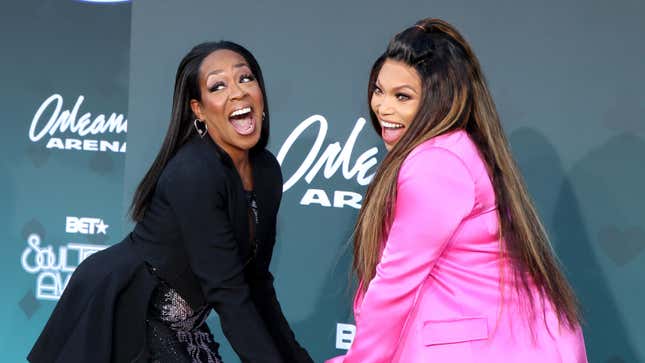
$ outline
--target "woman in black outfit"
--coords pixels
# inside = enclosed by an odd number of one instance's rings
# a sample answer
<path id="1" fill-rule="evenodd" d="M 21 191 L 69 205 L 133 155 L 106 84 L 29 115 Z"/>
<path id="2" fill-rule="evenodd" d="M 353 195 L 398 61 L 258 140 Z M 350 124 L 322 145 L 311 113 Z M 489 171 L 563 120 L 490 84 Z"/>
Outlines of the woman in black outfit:
<path id="1" fill-rule="evenodd" d="M 313 362 L 308 354 L 296 341 L 277 300 L 269 267 L 276 235 L 276 219 L 282 192 L 282 175 L 276 159 L 266 148 L 269 132 L 269 115 L 264 84 L 259 65 L 251 53 L 239 45 L 229 42 L 197 44 L 182 60 L 177 71 L 171 122 L 161 150 L 137 189 L 132 204 L 132 215 L 137 224 L 133 232 L 121 242 L 88 258 L 78 267 L 28 358 L 32 362 L 222 362 L 205 320 L 213 308 L 219 316 L 224 334 L 243 362 Z"/>

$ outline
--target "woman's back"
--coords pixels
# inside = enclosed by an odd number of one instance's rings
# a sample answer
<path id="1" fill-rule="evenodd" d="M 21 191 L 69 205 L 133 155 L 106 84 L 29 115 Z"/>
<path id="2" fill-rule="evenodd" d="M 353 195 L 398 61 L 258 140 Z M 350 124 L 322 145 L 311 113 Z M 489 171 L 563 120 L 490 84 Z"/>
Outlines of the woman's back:
<path id="1" fill-rule="evenodd" d="M 559 325 L 557 317 L 549 303 L 545 304 L 543 316 L 538 291 L 533 287 L 537 310 L 532 314 L 526 298 L 518 298 L 508 257 L 500 243 L 499 220 L 494 191 L 486 166 L 475 144 L 465 131 L 457 131 L 433 138 L 417 147 L 404 162 L 400 173 L 404 179 L 407 173 L 417 173 L 420 168 L 451 170 L 462 169 L 466 172 L 468 181 L 437 191 L 420 190 L 416 193 L 405 192 L 397 201 L 397 208 L 403 203 L 418 203 L 418 198 L 408 201 L 404 197 L 428 192 L 441 197 L 435 199 L 444 211 L 455 207 L 455 198 L 469 200 L 470 207 L 444 244 L 427 246 L 431 249 L 437 248 L 441 251 L 419 290 L 414 309 L 410 313 L 407 326 L 403 331 L 396 361 L 406 362 L 419 361 L 419 356 L 425 356 L 429 361 L 488 362 L 551 362 L 555 361 L 572 362 L 586 361 L 583 338 L 580 330 L 571 331 Z M 438 148 L 444 156 L 432 159 L 434 164 L 420 164 L 423 153 L 436 153 Z M 428 229 L 431 234 L 436 227 L 432 215 L 426 214 L 428 222 L 418 227 Z"/>

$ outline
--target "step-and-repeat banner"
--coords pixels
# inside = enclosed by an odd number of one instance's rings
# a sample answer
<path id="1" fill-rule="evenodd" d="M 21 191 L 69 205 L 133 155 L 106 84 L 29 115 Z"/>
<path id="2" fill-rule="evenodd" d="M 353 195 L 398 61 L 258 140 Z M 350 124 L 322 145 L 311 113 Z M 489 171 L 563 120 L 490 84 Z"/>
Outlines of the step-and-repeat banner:
<path id="1" fill-rule="evenodd" d="M 159 148 L 169 120 L 174 76 L 179 60 L 195 43 L 224 39 L 242 43 L 256 55 L 263 69 L 272 116 L 270 149 L 281 162 L 285 183 L 272 269 L 280 302 L 297 336 L 317 362 L 344 352 L 352 342 L 355 329 L 350 308 L 354 286 L 350 271 L 352 227 L 366 187 L 385 151 L 367 121 L 366 91 L 369 69 L 392 35 L 422 17 L 441 17 L 455 24 L 471 42 L 482 63 L 517 158 L 561 260 L 583 304 L 587 348 L 591 362 L 622 363 L 645 361 L 645 288 L 645 201 L 641 186 L 645 184 L 645 99 L 642 92 L 645 24 L 645 4 L 624 0 L 607 4 L 579 4 L 574 0 L 538 2 L 419 1 L 389 2 L 385 0 L 352 2 L 336 0 L 309 4 L 293 0 L 252 4 L 200 0 L 164 2 L 150 0 L 124 1 L 29 0 L 4 4 L 0 20 L 0 78 L 0 139 L 0 269 L 3 283 L 0 335 L 0 361 L 22 362 L 46 321 L 75 267 L 87 256 L 118 241 L 133 227 L 125 215 L 132 193 Z M 209 320 L 226 362 L 239 361 L 219 330 L 216 313 Z"/>
<path id="2" fill-rule="evenodd" d="M 0 362 L 23 362 L 77 265 L 89 255 L 122 239 L 125 218 L 122 202 L 125 156 L 127 152 L 127 123 L 131 4 L 101 4 L 63 0 L 3 1 L 0 12 L 0 176 L 0 268 L 2 279 L 0 319 Z"/>

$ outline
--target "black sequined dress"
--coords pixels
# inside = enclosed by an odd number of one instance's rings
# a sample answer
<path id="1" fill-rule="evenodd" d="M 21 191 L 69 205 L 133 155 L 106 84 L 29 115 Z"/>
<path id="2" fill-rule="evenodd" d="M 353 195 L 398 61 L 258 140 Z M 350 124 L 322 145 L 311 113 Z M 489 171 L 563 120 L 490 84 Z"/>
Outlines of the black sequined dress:
<path id="1" fill-rule="evenodd" d="M 154 292 L 148 309 L 147 328 L 147 342 L 150 354 L 150 362 L 157 363 L 175 362 L 180 363 L 222 363 L 218 352 L 219 344 L 215 342 L 206 322 L 208 316 L 211 310 L 209 306 L 204 306 L 195 312 L 189 305 L 177 292 L 162 281 Z"/>

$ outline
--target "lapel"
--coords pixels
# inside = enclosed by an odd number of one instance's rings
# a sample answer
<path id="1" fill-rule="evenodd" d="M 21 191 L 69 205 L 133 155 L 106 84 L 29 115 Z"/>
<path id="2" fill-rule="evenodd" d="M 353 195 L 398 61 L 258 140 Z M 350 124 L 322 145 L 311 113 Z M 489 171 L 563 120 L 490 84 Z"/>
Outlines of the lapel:
<path id="1" fill-rule="evenodd" d="M 249 234 L 249 221 L 248 206 L 246 196 L 241 179 L 229 155 L 210 138 L 209 143 L 215 152 L 214 153 L 225 170 L 227 183 L 226 190 L 229 199 L 228 208 L 228 216 L 233 229 L 233 233 L 238 245 L 239 254 L 242 261 L 247 261 L 252 251 Z M 269 216 L 272 212 L 271 206 L 274 204 L 271 178 L 275 177 L 265 161 L 263 151 L 251 152 L 249 156 L 252 167 L 253 181 L 259 215 L 259 224 L 256 231 L 256 238 L 262 242 L 267 236 L 266 230 L 268 226 L 265 222 L 271 223 Z"/>

